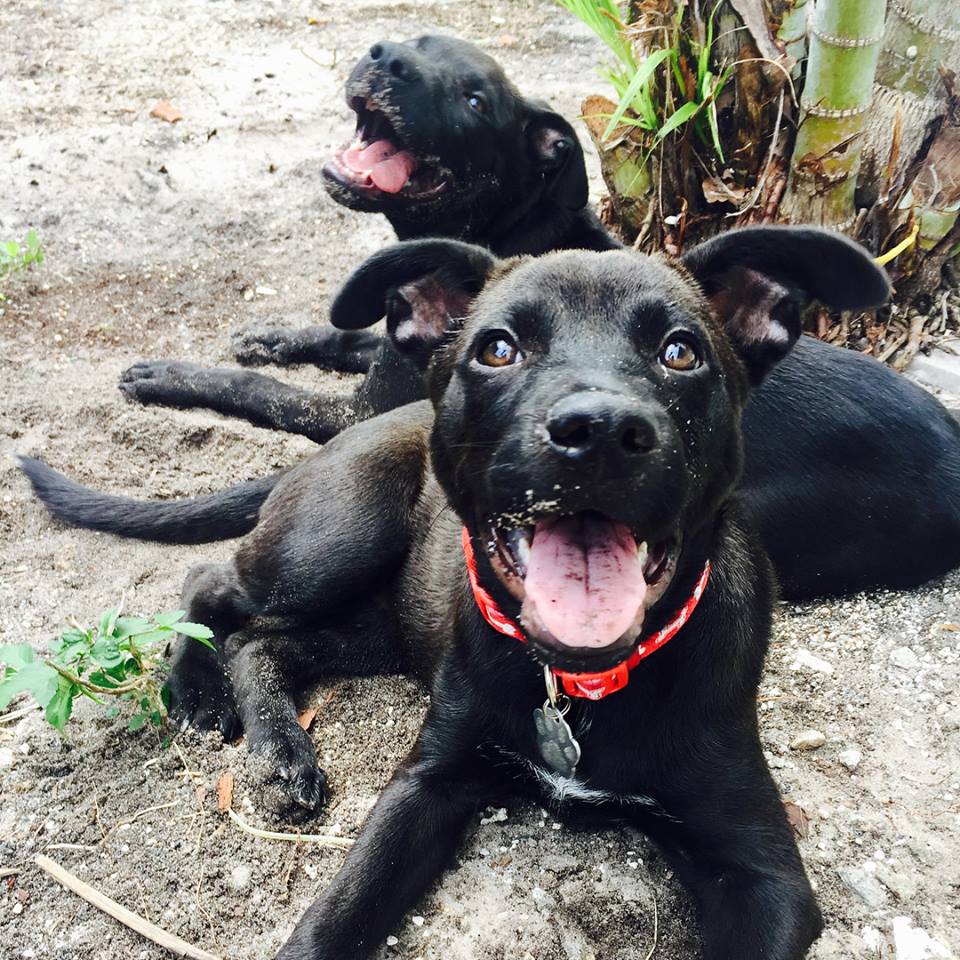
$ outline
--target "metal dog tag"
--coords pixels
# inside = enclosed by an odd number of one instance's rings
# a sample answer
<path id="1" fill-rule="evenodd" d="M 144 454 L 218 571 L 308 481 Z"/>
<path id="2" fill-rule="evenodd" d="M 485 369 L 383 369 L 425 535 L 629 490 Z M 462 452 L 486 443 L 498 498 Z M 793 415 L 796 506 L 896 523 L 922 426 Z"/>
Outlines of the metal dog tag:
<path id="1" fill-rule="evenodd" d="M 581 749 L 562 713 L 556 706 L 552 705 L 548 698 L 542 708 L 535 709 L 533 713 L 536 728 L 538 748 L 541 755 L 548 766 L 557 773 L 565 777 L 572 778 L 575 774 L 576 768 L 581 756 Z"/>

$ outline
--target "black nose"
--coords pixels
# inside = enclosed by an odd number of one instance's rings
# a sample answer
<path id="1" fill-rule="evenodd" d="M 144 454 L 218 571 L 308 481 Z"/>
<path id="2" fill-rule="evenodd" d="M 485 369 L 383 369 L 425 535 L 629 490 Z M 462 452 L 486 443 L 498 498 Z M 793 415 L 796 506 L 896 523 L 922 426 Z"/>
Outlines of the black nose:
<path id="1" fill-rule="evenodd" d="M 369 53 L 370 60 L 378 65 L 396 80 L 404 83 L 413 81 L 419 78 L 420 74 L 414 62 L 413 52 L 410 48 L 398 43 L 388 42 L 378 42 L 371 47 Z"/>
<path id="2" fill-rule="evenodd" d="M 657 432 L 653 421 L 628 397 L 601 391 L 581 391 L 563 398 L 552 406 L 548 414 L 546 425 L 551 449 L 566 459 L 577 460 L 604 457 L 630 458 L 641 457 L 651 452 L 657 445 Z"/>

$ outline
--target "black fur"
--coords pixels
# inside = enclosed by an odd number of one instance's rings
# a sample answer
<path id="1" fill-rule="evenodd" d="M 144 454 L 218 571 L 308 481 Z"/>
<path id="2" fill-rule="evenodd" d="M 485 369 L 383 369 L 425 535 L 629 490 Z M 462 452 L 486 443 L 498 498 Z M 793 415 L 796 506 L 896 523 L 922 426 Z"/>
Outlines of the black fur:
<path id="1" fill-rule="evenodd" d="M 309 739 L 296 724 L 295 689 L 330 673 L 407 669 L 432 679 L 431 706 L 416 746 L 385 789 L 339 873 L 297 926 L 280 955 L 283 960 L 367 958 L 446 866 L 477 807 L 518 789 L 536 796 L 563 817 L 582 810 L 644 828 L 662 848 L 698 903 L 706 960 L 799 960 L 821 929 L 820 916 L 758 738 L 755 697 L 769 634 L 774 588 L 770 568 L 741 508 L 731 499 L 741 464 L 740 413 L 753 382 L 797 339 L 797 299 L 781 290 L 785 277 L 753 271 L 768 312 L 736 310 L 736 292 L 717 298 L 728 276 L 705 267 L 696 279 L 715 295 L 713 307 L 683 266 L 626 252 L 553 254 L 536 261 L 495 263 L 481 251 L 467 259 L 461 246 L 432 243 L 429 272 L 422 276 L 424 243 L 385 250 L 365 266 L 367 287 L 388 299 L 399 268 L 417 337 L 435 340 L 429 379 L 432 403 L 410 404 L 350 428 L 278 482 L 232 562 L 192 573 L 184 596 L 191 617 L 211 625 L 236 700 L 194 667 L 210 654 L 191 643 L 172 673 L 173 708 L 200 725 L 243 725 L 249 748 L 270 762 L 290 810 L 314 811 L 326 787 Z M 496 573 L 491 529 L 559 516 L 600 513 L 654 543 L 666 543 L 673 558 L 643 623 L 642 633 L 661 627 L 688 596 L 707 558 L 714 568 L 701 602 L 680 635 L 633 670 L 627 687 L 598 702 L 576 701 L 569 716 L 584 749 L 575 781 L 553 791 L 535 742 L 533 712 L 545 698 L 540 661 L 579 671 L 628 654 L 636 639 L 592 651 L 558 642 L 526 620 L 527 647 L 492 630 L 481 617 L 468 584 L 460 544 L 461 525 L 470 531 L 482 584 L 512 619 L 521 620 L 517 574 Z M 439 328 L 435 316 L 460 295 L 468 269 L 472 286 L 485 285 L 471 306 Z M 668 367 L 667 344 L 685 343 L 700 359 L 684 371 Z M 490 366 L 485 347 L 494 342 L 508 363 Z M 750 235 L 744 234 L 744 266 L 752 269 Z M 806 248 L 824 241 L 818 233 L 801 241 Z M 576 414 L 583 429 L 567 430 Z"/>
<path id="2" fill-rule="evenodd" d="M 869 587 L 911 587 L 960 565 L 960 428 L 943 406 L 920 388 L 868 358 L 805 338 L 757 390 L 744 412 L 746 463 L 741 498 L 754 518 L 788 600 L 840 595 Z M 522 100 L 488 56 L 457 40 L 423 38 L 404 45 L 383 45 L 376 63 L 364 57 L 347 89 L 348 100 L 373 90 L 390 99 L 390 58 L 406 57 L 423 82 L 397 84 L 397 119 L 412 142 L 435 140 L 440 161 L 458 175 L 450 203 L 405 202 L 333 186 L 340 202 L 385 213 L 402 236 L 437 233 L 478 241 L 498 253 L 536 253 L 553 246 L 614 247 L 588 210 L 572 208 L 582 198 L 583 157 L 569 124 L 545 108 Z M 208 370 L 187 362 L 166 361 L 139 363 L 124 375 L 123 389 L 140 400 L 180 406 L 200 405 L 324 441 L 351 423 L 423 397 L 425 388 L 414 358 L 358 325 L 375 322 L 360 274 L 349 281 L 333 305 L 332 320 L 344 330 L 317 327 L 283 336 L 268 331 L 261 346 L 272 358 L 338 365 L 368 374 L 353 398 L 308 392 L 250 371 Z M 887 284 L 883 271 L 862 266 L 859 249 L 839 237 L 812 247 L 797 243 L 798 232 L 734 231 L 703 244 L 687 258 L 691 266 L 724 276 L 730 286 L 762 297 L 770 292 L 729 256 L 738 244 L 752 243 L 751 257 L 795 297 L 797 283 L 839 308 L 881 300 Z M 203 499 L 206 522 L 194 531 L 192 502 L 137 503 L 137 529 L 127 526 L 128 509 L 116 514 L 111 497 L 86 490 L 82 513 L 67 493 L 47 503 L 61 519 L 118 533 L 181 542 L 228 538 L 249 531 L 272 483 L 268 477 L 259 485 L 231 489 Z M 509 109 L 497 125 L 477 129 L 462 98 L 437 113 L 426 92 L 433 82 L 461 90 L 467 76 Z M 405 303 L 395 296 L 382 310 L 401 321 Z M 503 190 L 495 196 L 483 193 L 488 177 L 486 163 Z M 479 149 L 464 150 L 463 130 L 470 132 L 470 143 L 488 137 Z M 451 57 L 428 60 L 421 51 L 449 49 Z M 561 159 L 541 152 L 562 142 L 568 145 Z M 498 197 L 509 198 L 513 218 L 498 210 Z M 219 497 L 225 506 L 222 524 L 216 522 Z M 255 350 L 256 337 L 246 337 L 246 349 Z"/>

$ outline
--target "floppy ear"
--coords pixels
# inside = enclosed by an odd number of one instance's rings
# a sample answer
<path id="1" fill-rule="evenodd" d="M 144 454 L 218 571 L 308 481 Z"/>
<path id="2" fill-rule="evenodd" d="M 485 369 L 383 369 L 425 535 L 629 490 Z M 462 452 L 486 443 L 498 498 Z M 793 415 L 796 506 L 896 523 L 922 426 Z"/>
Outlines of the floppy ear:
<path id="1" fill-rule="evenodd" d="M 542 104 L 532 104 L 525 131 L 535 170 L 544 179 L 547 193 L 569 210 L 578 210 L 586 206 L 588 199 L 588 184 L 583 151 L 576 133 L 568 121 Z"/>
<path id="2" fill-rule="evenodd" d="M 751 380 L 756 385 L 791 348 L 801 333 L 801 310 L 813 300 L 837 309 L 865 309 L 883 304 L 891 294 L 889 280 L 864 249 L 839 233 L 812 227 L 767 226 L 734 230 L 696 246 L 682 257 L 682 263 L 699 282 L 748 369 Z"/>
<path id="3" fill-rule="evenodd" d="M 425 240 L 396 243 L 371 256 L 350 276 L 332 304 L 331 323 L 342 330 L 370 326 L 386 315 L 388 332 L 398 351 L 425 366 L 432 352 L 461 322 L 497 261 L 486 249 L 469 244 L 445 240 Z"/>

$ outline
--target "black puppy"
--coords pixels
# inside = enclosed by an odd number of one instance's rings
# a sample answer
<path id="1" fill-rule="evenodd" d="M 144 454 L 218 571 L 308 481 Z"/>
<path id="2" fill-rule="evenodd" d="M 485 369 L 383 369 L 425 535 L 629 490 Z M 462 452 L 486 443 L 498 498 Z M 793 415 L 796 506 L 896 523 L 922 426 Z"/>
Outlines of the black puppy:
<path id="1" fill-rule="evenodd" d="M 425 36 L 405 43 L 379 42 L 355 66 L 345 85 L 346 101 L 357 117 L 355 136 L 324 165 L 325 186 L 332 199 L 352 209 L 385 214 L 399 238 L 450 237 L 482 244 L 499 255 L 536 254 L 560 248 L 607 249 L 616 246 L 588 206 L 588 185 L 582 148 L 571 125 L 545 104 L 523 98 L 494 60 L 470 43 L 444 36 Z M 208 368 L 182 361 L 146 361 L 133 366 L 122 375 L 120 390 L 138 402 L 179 407 L 205 407 L 322 442 L 356 420 L 397 406 L 421 395 L 420 375 L 399 360 L 388 342 L 369 332 L 343 333 L 325 325 L 296 330 L 251 331 L 241 337 L 239 355 L 244 361 L 305 362 L 349 372 L 371 372 L 355 399 L 306 391 L 251 371 Z"/>
<path id="2" fill-rule="evenodd" d="M 733 232 L 672 262 L 625 252 L 571 252 L 503 262 L 480 248 L 443 240 L 404 243 L 374 256 L 347 283 L 338 303 L 360 317 L 387 314 L 392 337 L 405 354 L 421 360 L 431 355 L 430 403 L 415 403 L 352 427 L 282 478 L 231 563 L 194 569 L 184 591 L 191 618 L 211 625 L 226 663 L 250 749 L 269 758 L 292 800 L 311 810 L 322 800 L 323 782 L 310 740 L 297 723 L 293 689 L 328 673 L 410 669 L 433 679 L 431 707 L 415 748 L 379 798 L 344 866 L 280 952 L 284 960 L 366 957 L 424 892 L 451 856 L 478 805 L 521 784 L 563 813 L 583 807 L 641 826 L 663 847 L 699 904 L 706 960 L 797 960 L 819 932 L 820 917 L 758 739 L 755 695 L 770 630 L 773 578 L 757 539 L 731 496 L 741 465 L 740 414 L 749 392 L 800 335 L 800 301 L 870 305 L 887 289 L 880 273 L 857 247 L 836 235 L 810 230 L 782 230 L 779 243 L 759 243 L 754 231 Z M 230 726 L 234 707 L 207 654 L 193 644 L 182 647 L 170 680 L 175 699 Z"/>

